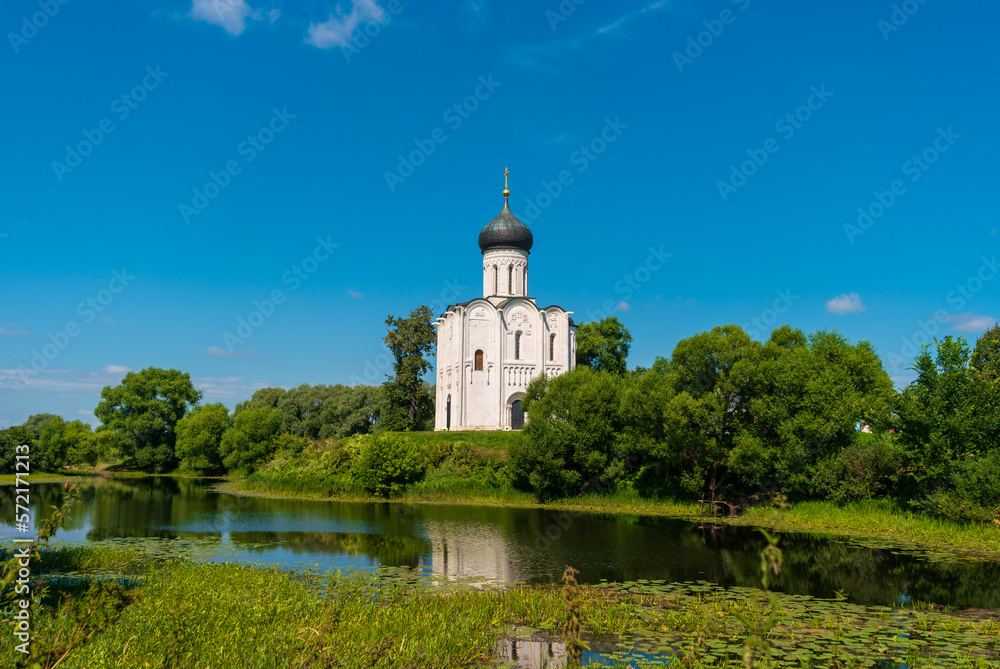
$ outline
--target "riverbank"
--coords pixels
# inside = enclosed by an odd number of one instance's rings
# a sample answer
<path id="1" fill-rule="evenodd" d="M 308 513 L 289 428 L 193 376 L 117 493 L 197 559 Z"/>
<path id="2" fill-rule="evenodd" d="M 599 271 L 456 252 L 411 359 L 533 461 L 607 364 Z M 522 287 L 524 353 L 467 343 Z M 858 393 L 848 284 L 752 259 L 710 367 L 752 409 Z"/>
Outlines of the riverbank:
<path id="1" fill-rule="evenodd" d="M 428 577 L 406 570 L 384 570 L 378 574 L 296 573 L 232 564 L 202 564 L 179 559 L 125 573 L 124 586 L 86 576 L 59 585 L 68 598 L 51 592 L 32 616 L 33 648 L 41 665 L 72 668 L 212 666 L 217 669 L 255 667 L 439 667 L 504 666 L 512 648 L 541 657 L 551 652 L 557 667 L 565 657 L 567 620 L 579 626 L 581 639 L 613 666 L 666 667 L 675 654 L 689 667 L 747 667 L 746 654 L 751 653 L 751 666 L 893 666 L 905 662 L 908 667 L 989 667 L 1000 659 L 1000 616 L 995 612 L 948 612 L 856 606 L 843 601 L 773 594 L 769 601 L 757 590 L 735 588 L 727 591 L 702 583 L 680 584 L 646 581 L 598 586 L 516 586 L 497 590 L 431 585 Z M 58 566 L 61 570 L 102 569 L 131 563 L 135 555 L 118 556 L 107 550 L 95 556 L 79 547 L 70 556 L 48 550 L 34 573 Z M 8 661 L 14 657 L 13 644 L 5 641 L 2 652 Z M 11 608 L 2 622 L 9 626 Z"/>
<path id="2" fill-rule="evenodd" d="M 711 516 L 696 502 L 645 499 L 626 494 L 585 496 L 539 504 L 530 494 L 509 490 L 459 492 L 455 490 L 441 492 L 416 486 L 403 495 L 390 500 L 358 494 L 333 496 L 307 491 L 290 491 L 242 479 L 230 479 L 216 487 L 221 492 L 268 497 L 347 502 L 393 502 L 401 504 L 431 504 L 541 508 L 557 512 L 669 517 L 703 523 L 761 527 L 786 532 L 811 533 L 840 539 L 872 547 L 897 548 L 928 553 L 939 559 L 979 559 L 1000 560 L 1000 526 L 993 524 L 959 524 L 901 510 L 888 501 L 867 501 L 839 505 L 829 502 L 801 502 L 779 511 L 770 506 L 749 507 L 741 516 Z"/>

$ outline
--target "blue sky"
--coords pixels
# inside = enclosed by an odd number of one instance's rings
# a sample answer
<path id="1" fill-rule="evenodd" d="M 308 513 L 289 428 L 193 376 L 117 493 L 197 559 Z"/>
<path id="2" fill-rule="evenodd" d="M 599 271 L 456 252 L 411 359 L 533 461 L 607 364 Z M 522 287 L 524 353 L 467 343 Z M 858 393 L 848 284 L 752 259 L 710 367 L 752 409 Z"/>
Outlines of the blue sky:
<path id="1" fill-rule="evenodd" d="M 582 322 L 616 314 L 634 334 L 631 365 L 649 365 L 683 338 L 726 322 L 743 325 L 760 340 L 783 322 L 805 330 L 836 329 L 853 340 L 872 340 L 898 385 L 907 383 L 912 354 L 930 335 L 963 334 L 973 340 L 999 316 L 996 276 L 999 66 L 993 33 L 1000 11 L 995 3 L 900 2 L 766 3 L 756 0 L 626 2 L 408 1 L 138 0 L 106 6 L 74 0 L 14 0 L 1 8 L 4 109 L 0 239 L 0 426 L 17 424 L 38 411 L 91 421 L 103 385 L 118 383 L 126 371 L 154 366 L 188 371 L 207 400 L 235 405 L 260 387 L 383 381 L 388 368 L 384 319 L 427 303 L 437 309 L 481 294 L 478 230 L 502 208 L 503 169 L 510 167 L 511 209 L 533 229 L 531 291 L 542 305 L 560 304 Z"/>

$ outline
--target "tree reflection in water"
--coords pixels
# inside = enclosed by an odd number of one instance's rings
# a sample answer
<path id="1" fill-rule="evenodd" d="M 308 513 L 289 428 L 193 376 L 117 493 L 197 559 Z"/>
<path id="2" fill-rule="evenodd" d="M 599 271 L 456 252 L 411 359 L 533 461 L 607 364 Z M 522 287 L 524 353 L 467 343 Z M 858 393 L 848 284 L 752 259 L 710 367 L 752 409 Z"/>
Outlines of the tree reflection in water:
<path id="1" fill-rule="evenodd" d="M 726 586 L 756 587 L 759 583 L 759 552 L 765 541 L 753 527 L 702 524 L 657 517 L 628 515 L 584 514 L 572 517 L 542 509 L 334 502 L 240 496 L 217 492 L 211 480 L 153 477 L 137 479 L 88 480 L 59 540 L 89 542 L 128 538 L 198 540 L 228 546 L 234 557 L 262 562 L 307 562 L 329 567 L 384 565 L 395 567 L 420 567 L 446 577 L 474 577 L 505 581 L 555 582 L 567 563 L 580 570 L 580 583 L 661 579 L 671 582 L 702 580 Z M 1000 563 L 993 561 L 934 562 L 926 557 L 896 549 L 866 548 L 813 535 L 783 534 L 780 541 L 785 563 L 774 589 L 827 598 L 842 590 L 854 603 L 889 606 L 914 601 L 957 607 L 1000 608 Z M 62 484 L 32 485 L 33 518 L 62 503 Z M 0 487 L 0 539 L 14 539 L 14 489 L 9 485 Z M 555 522 L 562 528 L 554 540 L 542 539 Z"/>

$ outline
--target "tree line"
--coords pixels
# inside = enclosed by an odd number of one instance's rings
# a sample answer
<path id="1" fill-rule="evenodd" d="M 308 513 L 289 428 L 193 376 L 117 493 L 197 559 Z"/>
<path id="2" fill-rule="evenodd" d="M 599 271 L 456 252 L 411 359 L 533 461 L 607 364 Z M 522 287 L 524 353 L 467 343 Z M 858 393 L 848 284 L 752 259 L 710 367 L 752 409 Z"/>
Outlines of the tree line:
<path id="1" fill-rule="evenodd" d="M 963 338 L 947 337 L 922 350 L 912 364 L 918 378 L 902 391 L 896 391 L 873 346 L 867 341 L 852 343 L 836 332 L 819 331 L 808 335 L 787 325 L 774 330 L 766 342 L 755 341 L 736 325 L 721 326 L 679 341 L 669 357 L 658 357 L 650 368 L 626 368 L 632 336 L 616 317 L 578 326 L 578 368 L 555 378 L 536 377 L 521 402 L 529 418 L 522 435 L 511 448 L 507 466 L 516 487 L 532 491 L 541 500 L 590 493 L 632 492 L 645 496 L 711 500 L 739 507 L 780 493 L 796 499 L 856 500 L 888 497 L 942 518 L 983 521 L 997 519 L 1000 508 L 1000 326 L 991 327 L 972 348 Z M 382 386 L 309 386 L 260 389 L 230 412 L 223 404 L 203 404 L 187 373 L 151 368 L 127 374 L 120 385 L 105 387 L 95 412 L 100 428 L 46 414 L 32 415 L 25 424 L 0 431 L 0 472 L 13 472 L 14 444 L 31 443 L 34 469 L 48 471 L 114 456 L 134 468 L 202 474 L 249 474 L 280 452 L 300 453 L 310 442 L 368 434 L 433 429 L 434 389 L 420 378 L 430 369 L 435 340 L 430 309 L 422 306 L 407 317 L 388 317 L 385 341 L 394 358 L 393 373 Z"/>
<path id="2" fill-rule="evenodd" d="M 196 474 L 249 474 L 278 451 L 290 449 L 298 453 L 309 440 L 337 439 L 377 431 L 433 430 L 433 390 L 421 377 L 432 367 L 428 359 L 436 340 L 429 307 L 422 306 L 407 317 L 388 316 L 385 342 L 394 358 L 394 373 L 382 386 L 304 385 L 292 389 L 264 388 L 230 412 L 222 403 L 200 404 L 203 396 L 194 386 L 188 373 L 151 367 L 138 372 L 129 372 L 119 385 L 105 387 L 94 413 L 101 423 L 96 431 L 80 420 L 68 422 L 52 414 L 34 414 L 22 425 L 0 431 L 0 473 L 14 473 L 15 445 L 30 444 L 34 470 L 52 472 L 68 466 L 83 464 L 94 465 L 101 459 L 112 458 L 124 461 L 125 466 L 159 473 L 175 471 Z"/>
<path id="3" fill-rule="evenodd" d="M 738 326 L 728 324 L 680 341 L 669 358 L 658 357 L 651 368 L 626 371 L 617 361 L 624 339 L 611 337 L 597 347 L 614 365 L 585 365 L 556 378 L 539 377 L 529 385 L 523 404 L 529 417 L 522 440 L 510 451 L 521 487 L 532 489 L 540 500 L 597 492 L 635 491 L 644 496 L 722 500 L 737 506 L 783 493 L 795 499 L 827 499 L 839 502 L 888 497 L 931 514 L 961 521 L 1000 520 L 1000 327 L 994 326 L 972 347 L 962 338 L 947 337 L 921 352 L 912 365 L 918 379 L 897 393 L 873 346 L 867 341 L 853 344 L 836 332 L 819 331 L 809 335 L 785 325 L 773 331 L 765 343 L 754 341 Z"/>

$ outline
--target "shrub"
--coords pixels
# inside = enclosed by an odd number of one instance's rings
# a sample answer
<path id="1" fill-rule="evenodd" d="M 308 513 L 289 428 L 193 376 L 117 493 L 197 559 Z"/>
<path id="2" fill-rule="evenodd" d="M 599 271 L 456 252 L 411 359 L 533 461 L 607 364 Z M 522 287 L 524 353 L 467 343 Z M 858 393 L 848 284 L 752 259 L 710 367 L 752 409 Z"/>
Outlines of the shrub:
<path id="1" fill-rule="evenodd" d="M 361 447 L 360 455 L 354 467 L 354 474 L 358 483 L 366 492 L 382 497 L 397 496 L 403 493 L 407 487 L 423 478 L 427 468 L 427 460 L 423 453 L 414 447 L 403 435 L 382 432 L 356 438 Z"/>
<path id="2" fill-rule="evenodd" d="M 1000 520 L 1000 451 L 993 451 L 987 457 L 965 460 L 955 464 L 950 477 L 950 487 L 945 490 L 937 490 L 915 505 L 931 515 L 959 522 L 987 522 Z"/>
<path id="3" fill-rule="evenodd" d="M 858 433 L 853 443 L 838 453 L 818 463 L 813 480 L 814 492 L 837 503 L 876 498 L 892 490 L 901 466 L 898 450 L 889 435 Z"/>

